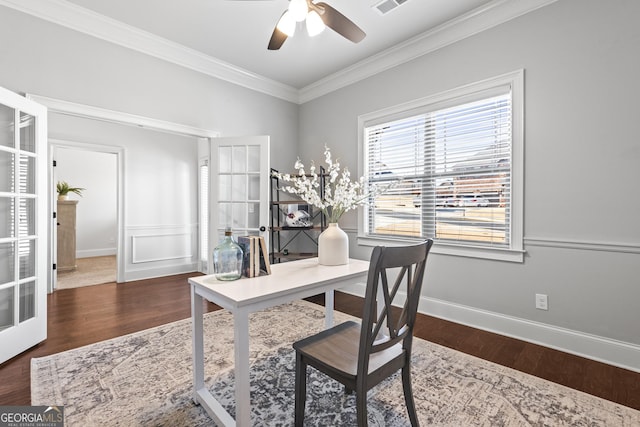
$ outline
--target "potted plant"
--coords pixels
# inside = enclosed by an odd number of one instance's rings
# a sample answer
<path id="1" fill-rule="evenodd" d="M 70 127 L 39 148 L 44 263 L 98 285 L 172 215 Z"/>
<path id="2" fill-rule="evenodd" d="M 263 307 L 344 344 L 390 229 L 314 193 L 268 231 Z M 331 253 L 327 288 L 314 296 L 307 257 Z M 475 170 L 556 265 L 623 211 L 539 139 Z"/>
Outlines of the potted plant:
<path id="1" fill-rule="evenodd" d="M 82 191 L 86 189 L 82 188 L 69 186 L 68 182 L 63 181 L 59 181 L 56 186 L 58 195 L 58 200 L 68 200 L 68 193 L 74 193 L 81 197 L 82 197 Z"/>

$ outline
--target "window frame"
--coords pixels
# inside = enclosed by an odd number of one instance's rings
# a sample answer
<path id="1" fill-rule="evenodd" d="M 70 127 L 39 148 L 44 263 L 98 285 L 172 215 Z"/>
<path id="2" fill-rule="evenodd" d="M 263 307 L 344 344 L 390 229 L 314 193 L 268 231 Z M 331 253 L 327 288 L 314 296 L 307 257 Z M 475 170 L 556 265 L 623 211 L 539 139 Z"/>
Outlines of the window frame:
<path id="1" fill-rule="evenodd" d="M 370 126 L 414 115 L 416 110 L 437 109 L 462 104 L 479 93 L 491 91 L 509 85 L 512 93 L 512 136 L 511 159 L 511 199 L 510 244 L 508 248 L 491 247 L 461 242 L 451 243 L 436 240 L 432 249 L 432 253 L 514 262 L 523 262 L 524 258 L 523 240 L 524 228 L 524 84 L 524 69 L 469 84 L 373 112 L 358 116 L 358 176 L 365 176 L 365 158 L 366 149 L 365 129 Z M 358 244 L 363 246 L 400 245 L 415 242 L 415 238 L 399 236 L 371 236 L 366 234 L 365 229 L 367 210 L 361 207 L 358 212 Z"/>

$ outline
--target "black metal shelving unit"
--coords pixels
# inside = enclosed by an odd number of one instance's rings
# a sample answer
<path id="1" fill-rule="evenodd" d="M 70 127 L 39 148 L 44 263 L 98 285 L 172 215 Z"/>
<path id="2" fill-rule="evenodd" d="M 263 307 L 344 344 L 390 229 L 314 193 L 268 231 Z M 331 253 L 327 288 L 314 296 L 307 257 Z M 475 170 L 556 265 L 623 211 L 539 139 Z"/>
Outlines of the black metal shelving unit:
<path id="1" fill-rule="evenodd" d="M 317 248 L 318 236 L 327 227 L 326 218 L 320 210 L 310 213 L 313 226 L 295 227 L 285 225 L 284 218 L 288 213 L 288 207 L 292 205 L 309 205 L 301 200 L 281 200 L 280 180 L 273 176 L 273 172 L 279 172 L 272 168 L 271 173 L 270 204 L 271 211 L 270 224 L 270 263 L 278 263 L 317 256 Z M 302 252 L 288 249 L 298 243 L 302 240 L 309 239 L 315 246 L 316 252 Z M 320 197 L 324 197 L 324 182 L 325 176 L 324 169 L 321 168 L 320 176 Z"/>

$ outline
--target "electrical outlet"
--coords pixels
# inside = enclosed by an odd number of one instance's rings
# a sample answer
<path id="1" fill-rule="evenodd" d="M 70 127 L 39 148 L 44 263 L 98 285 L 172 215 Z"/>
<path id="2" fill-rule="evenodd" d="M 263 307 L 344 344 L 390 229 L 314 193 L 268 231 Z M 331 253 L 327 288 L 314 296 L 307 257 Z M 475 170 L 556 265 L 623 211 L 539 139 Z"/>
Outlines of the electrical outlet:
<path id="1" fill-rule="evenodd" d="M 536 294 L 535 297 L 535 305 L 536 309 L 544 310 L 548 310 L 548 296 L 545 294 Z"/>

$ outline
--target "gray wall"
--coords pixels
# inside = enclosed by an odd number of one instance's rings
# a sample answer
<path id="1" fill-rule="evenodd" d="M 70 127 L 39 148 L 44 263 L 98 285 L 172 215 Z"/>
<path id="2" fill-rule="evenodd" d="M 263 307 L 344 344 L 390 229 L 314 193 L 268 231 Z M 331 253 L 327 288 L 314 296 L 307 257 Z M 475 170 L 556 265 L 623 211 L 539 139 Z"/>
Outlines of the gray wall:
<path id="1" fill-rule="evenodd" d="M 421 308 L 427 312 L 640 370 L 640 226 L 638 222 L 640 207 L 637 186 L 640 181 L 637 102 L 640 97 L 640 25 L 640 2 L 629 0 L 604 1 L 563 0 L 300 106 L 301 158 L 322 161 L 322 147 L 326 142 L 352 171 L 357 170 L 357 116 L 519 69 L 525 69 L 525 160 L 524 229 L 526 256 L 523 264 L 438 255 L 432 255 Z M 370 248 L 356 245 L 357 216 L 351 214 L 343 223 L 351 232 L 352 253 L 366 258 Z M 549 311 L 534 309 L 535 293 L 549 294 Z"/>
<path id="2" fill-rule="evenodd" d="M 221 136 L 270 135 L 273 165 L 281 168 L 294 162 L 296 153 L 290 148 L 297 143 L 298 105 L 228 83 L 36 18 L 0 5 L 0 86 L 19 93 L 29 93 L 219 132 Z M 56 139 L 124 148 L 125 213 L 122 226 L 125 230 L 125 280 L 129 280 L 195 270 L 197 261 L 197 143 L 195 139 L 56 114 L 49 114 L 49 136 Z M 158 236 L 170 234 L 181 237 L 182 251 L 136 255 L 132 247 L 134 238 L 151 233 Z M 155 248 L 161 246 L 146 243 L 140 238 L 138 247 Z"/>

